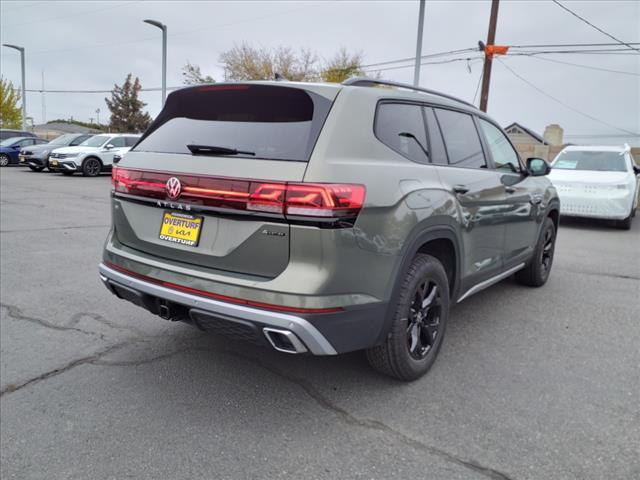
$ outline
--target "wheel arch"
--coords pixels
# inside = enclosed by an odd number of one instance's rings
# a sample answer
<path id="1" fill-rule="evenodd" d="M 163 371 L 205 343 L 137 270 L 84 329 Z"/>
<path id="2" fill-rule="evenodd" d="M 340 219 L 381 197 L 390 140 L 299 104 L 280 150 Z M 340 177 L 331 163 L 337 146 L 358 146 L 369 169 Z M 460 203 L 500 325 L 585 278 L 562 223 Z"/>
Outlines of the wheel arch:
<path id="1" fill-rule="evenodd" d="M 440 225 L 418 230 L 408 239 L 403 250 L 400 265 L 393 279 L 393 285 L 382 328 L 378 336 L 377 343 L 383 343 L 392 325 L 403 279 L 416 255 L 422 253 L 432 255 L 442 263 L 449 279 L 450 299 L 457 298 L 461 284 L 462 260 L 461 242 L 455 228 L 451 225 Z"/>

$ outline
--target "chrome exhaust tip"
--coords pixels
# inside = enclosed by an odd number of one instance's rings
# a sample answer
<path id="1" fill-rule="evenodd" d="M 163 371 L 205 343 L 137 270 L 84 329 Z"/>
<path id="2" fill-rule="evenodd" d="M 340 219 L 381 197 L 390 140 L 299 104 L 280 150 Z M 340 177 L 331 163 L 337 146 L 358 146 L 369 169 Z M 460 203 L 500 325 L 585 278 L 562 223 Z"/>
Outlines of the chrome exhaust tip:
<path id="1" fill-rule="evenodd" d="M 275 350 L 286 353 L 297 354 L 307 352 L 307 349 L 300 339 L 291 331 L 266 327 L 262 329 L 265 336 Z"/>

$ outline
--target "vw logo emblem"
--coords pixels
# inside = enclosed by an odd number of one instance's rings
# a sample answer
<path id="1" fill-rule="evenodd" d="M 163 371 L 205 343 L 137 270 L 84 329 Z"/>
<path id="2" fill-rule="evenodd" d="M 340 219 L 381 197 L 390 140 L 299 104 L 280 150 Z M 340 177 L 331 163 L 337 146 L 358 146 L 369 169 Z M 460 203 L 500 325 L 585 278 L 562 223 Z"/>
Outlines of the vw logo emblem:
<path id="1" fill-rule="evenodd" d="M 166 191 L 169 198 L 173 200 L 177 200 L 180 196 L 182 188 L 181 182 L 177 177 L 172 177 L 167 180 L 166 185 Z"/>

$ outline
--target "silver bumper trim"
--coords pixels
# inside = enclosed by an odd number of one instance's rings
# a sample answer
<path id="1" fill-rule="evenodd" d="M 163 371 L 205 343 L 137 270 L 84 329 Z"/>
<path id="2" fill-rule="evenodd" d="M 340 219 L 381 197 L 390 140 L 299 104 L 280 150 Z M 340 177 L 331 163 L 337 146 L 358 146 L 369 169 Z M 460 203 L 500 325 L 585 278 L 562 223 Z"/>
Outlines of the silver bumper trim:
<path id="1" fill-rule="evenodd" d="M 102 263 L 98 266 L 102 281 L 109 287 L 108 283 L 112 282 L 137 291 L 187 306 L 210 312 L 259 323 L 267 326 L 291 331 L 296 334 L 314 355 L 337 355 L 336 351 L 321 333 L 306 319 L 289 314 L 264 310 L 245 306 L 228 303 L 179 291 L 132 277 L 111 268 Z"/>

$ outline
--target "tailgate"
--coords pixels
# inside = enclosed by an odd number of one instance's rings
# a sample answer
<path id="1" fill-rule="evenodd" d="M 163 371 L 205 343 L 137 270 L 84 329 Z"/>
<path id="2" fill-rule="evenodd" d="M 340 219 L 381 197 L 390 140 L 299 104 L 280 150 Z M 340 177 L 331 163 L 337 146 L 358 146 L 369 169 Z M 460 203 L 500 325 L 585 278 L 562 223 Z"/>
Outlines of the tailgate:
<path id="1" fill-rule="evenodd" d="M 332 101 L 316 93 L 281 86 L 222 84 L 181 90 L 170 95 L 163 110 L 139 142 L 120 162 L 114 170 L 113 226 L 118 240 L 128 247 L 183 264 L 189 264 L 238 273 L 271 278 L 282 272 L 289 262 L 289 226 L 282 213 L 271 208 L 267 201 L 260 203 L 260 199 L 268 199 L 274 185 L 302 181 L 311 152 Z M 192 145 L 212 147 L 209 153 L 192 152 Z"/>

